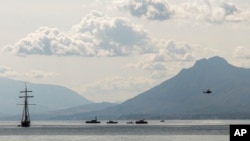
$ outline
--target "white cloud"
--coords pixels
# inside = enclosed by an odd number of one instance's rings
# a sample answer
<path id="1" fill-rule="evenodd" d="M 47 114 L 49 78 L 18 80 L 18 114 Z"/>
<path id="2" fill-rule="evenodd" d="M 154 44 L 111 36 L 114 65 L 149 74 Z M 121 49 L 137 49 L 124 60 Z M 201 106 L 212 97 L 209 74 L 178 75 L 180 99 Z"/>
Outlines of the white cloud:
<path id="1" fill-rule="evenodd" d="M 154 59 L 159 61 L 163 60 L 176 60 L 189 61 L 194 59 L 189 48 L 188 44 L 178 45 L 174 42 L 170 42 L 157 49 L 155 44 L 152 40 L 147 32 L 141 27 L 132 23 L 129 19 L 120 17 L 109 17 L 98 11 L 93 11 L 81 19 L 80 23 L 72 26 L 69 32 L 63 32 L 56 28 L 40 27 L 34 32 L 29 34 L 14 44 L 5 46 L 2 51 L 19 55 L 40 55 L 79 56 L 126 56 L 134 54 L 140 54 L 156 52 Z M 208 21 L 212 23 L 235 22 L 244 21 L 250 19 L 250 13 L 243 9 L 237 7 L 235 4 L 227 2 L 220 2 L 209 0 L 203 1 L 190 1 L 182 3 L 179 5 L 173 5 L 175 19 L 191 19 Z M 133 9 L 138 9 L 137 12 L 144 11 L 148 12 L 149 5 L 160 5 L 154 8 L 160 8 L 162 4 L 167 5 L 164 1 L 154 0 L 148 0 L 142 1 L 132 0 L 130 1 L 123 1 L 123 6 L 133 5 Z"/>
<path id="2" fill-rule="evenodd" d="M 92 11 L 91 13 L 84 17 L 80 23 L 73 26 L 70 32 L 63 32 L 55 28 L 41 27 L 34 32 L 25 37 L 18 42 L 13 45 L 9 45 L 4 48 L 4 52 L 12 53 L 20 55 L 60 55 L 67 56 L 71 55 L 86 56 L 119 56 L 130 55 L 134 53 L 144 53 L 153 50 L 150 44 L 151 39 L 149 39 L 147 32 L 140 27 L 131 23 L 131 21 L 125 18 L 115 17 L 109 17 L 97 11 Z"/>
<path id="3" fill-rule="evenodd" d="M 11 77 L 15 77 L 17 74 L 18 73 L 11 68 L 12 67 L 6 66 L 0 66 L 0 76 Z"/>
<path id="4" fill-rule="evenodd" d="M 140 60 L 138 62 L 129 64 L 128 63 L 127 67 L 135 69 L 144 70 L 148 71 L 150 74 L 152 79 L 159 80 L 164 80 L 168 77 L 176 74 L 176 71 L 183 67 L 188 66 L 198 59 L 206 57 L 213 56 L 218 53 L 217 52 L 217 51 L 213 49 L 204 47 L 201 47 L 198 45 L 183 42 L 179 42 L 172 40 L 161 40 L 160 42 L 156 43 L 154 43 L 158 46 L 156 51 L 151 53 L 142 55 Z M 179 64 L 182 63 L 181 65 Z"/>
<path id="5" fill-rule="evenodd" d="M 73 54 L 77 54 L 79 53 L 77 49 L 73 46 L 72 45 L 72 41 L 70 37 L 70 36 L 65 33 L 61 32 L 57 29 L 56 28 L 40 27 L 40 28 L 35 31 L 36 32 L 30 33 L 30 34 L 13 45 L 9 45 L 4 48 L 4 51 L 14 53 L 20 55 L 31 55 L 35 54 L 44 55 L 62 55 Z"/>
<path id="6" fill-rule="evenodd" d="M 117 17 L 113 18 L 106 16 L 101 13 L 97 11 L 92 11 L 92 13 L 83 18 L 83 19 L 80 24 L 75 25 L 72 27 L 73 33 L 73 34 L 81 36 L 82 35 L 89 35 L 96 41 L 97 41 L 95 46 L 96 50 L 95 51 L 97 55 L 102 56 L 128 55 L 134 53 L 134 52 L 139 53 L 143 53 L 152 50 L 148 44 L 150 41 L 149 36 L 148 38 L 147 32 L 140 27 L 131 23 L 131 21 L 126 18 Z"/>
<path id="7" fill-rule="evenodd" d="M 159 47 L 158 52 L 153 55 L 152 60 L 155 62 L 173 61 L 193 61 L 194 59 L 193 53 L 192 55 L 193 50 L 192 46 L 187 43 L 179 43 L 172 40 L 166 40 L 168 41 L 163 40 L 162 42 L 161 40 Z"/>
<path id="8" fill-rule="evenodd" d="M 185 2 L 179 5 L 174 6 L 175 8 L 174 7 L 176 14 L 176 18 L 183 19 L 188 19 L 202 21 L 207 21 L 211 23 L 215 23 L 220 24 L 226 22 L 240 22 L 249 21 L 250 17 L 249 9 L 245 9 L 237 7 L 234 3 L 231 3 L 227 1 L 206 0 L 202 1 L 194 0 L 196 1 L 191 1 Z"/>
<path id="9" fill-rule="evenodd" d="M 250 49 L 242 46 L 239 46 L 235 48 L 233 52 L 233 57 L 239 58 L 250 59 Z"/>
<path id="10" fill-rule="evenodd" d="M 142 17 L 151 20 L 167 20 L 171 19 L 188 20 L 194 21 L 194 20 L 220 24 L 226 22 L 240 22 L 249 21 L 250 17 L 250 9 L 244 9 L 239 7 L 235 4 L 224 0 L 220 1 L 216 0 L 196 0 L 180 2 L 176 4 L 172 3 L 162 0 L 124 0 L 118 4 L 119 9 L 124 9 L 130 12 L 130 14 L 136 17 Z"/>
<path id="11" fill-rule="evenodd" d="M 128 64 L 127 67 L 141 70 L 145 70 L 149 72 L 152 79 L 159 81 L 165 80 L 167 77 L 168 73 L 173 73 L 168 71 L 173 70 L 170 68 L 169 70 L 169 64 L 173 62 L 193 62 L 196 58 L 196 56 L 194 56 L 196 50 L 197 52 L 196 46 L 190 45 L 187 43 L 182 43 L 171 40 L 163 40 L 158 43 L 155 43 L 157 47 L 156 46 L 157 50 L 156 51 L 148 54 L 144 54 L 141 58 L 137 63 Z"/>
<path id="12" fill-rule="evenodd" d="M 44 72 L 39 70 L 35 70 L 23 73 L 24 72 L 17 71 L 8 66 L 0 66 L 0 76 L 8 77 L 13 78 L 27 78 L 38 79 L 49 78 L 57 76 L 59 74 L 52 72 Z"/>
<path id="13" fill-rule="evenodd" d="M 160 0 L 123 0 L 119 5 L 120 8 L 123 9 L 128 10 L 132 16 L 140 17 L 152 20 L 167 20 L 171 18 L 174 13 L 169 6 L 166 1 Z"/>
<path id="14" fill-rule="evenodd" d="M 220 3 L 217 5 L 210 2 L 210 5 L 207 6 L 209 6 L 209 12 L 206 16 L 207 20 L 211 22 L 219 23 L 228 22 L 239 22 L 247 20 L 246 18 L 245 20 L 245 15 L 244 11 L 238 8 L 235 4 L 227 2 L 224 2 Z M 213 4 L 213 5 L 214 6 L 210 6 L 211 5 Z"/>
<path id="15" fill-rule="evenodd" d="M 149 53 L 142 56 L 143 60 L 142 58 L 143 61 L 135 65 L 131 64 L 127 66 L 129 67 L 140 68 L 140 69 L 149 70 L 162 70 L 166 68 L 164 67 L 163 66 L 164 62 L 170 62 L 177 61 L 184 62 L 188 62 L 196 60 L 198 56 L 195 55 L 200 53 L 204 55 L 204 52 L 210 53 L 212 52 L 210 49 L 210 52 L 207 48 L 203 48 L 198 46 L 183 42 L 179 42 L 172 40 L 162 40 L 160 41 L 155 43 L 156 48 L 154 52 Z M 149 64 L 148 64 L 145 62 L 153 62 Z"/>

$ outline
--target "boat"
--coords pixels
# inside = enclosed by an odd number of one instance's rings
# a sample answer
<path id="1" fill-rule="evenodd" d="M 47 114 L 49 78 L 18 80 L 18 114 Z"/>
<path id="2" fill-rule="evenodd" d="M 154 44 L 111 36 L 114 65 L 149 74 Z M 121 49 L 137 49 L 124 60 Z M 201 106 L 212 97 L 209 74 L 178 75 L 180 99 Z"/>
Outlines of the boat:
<path id="1" fill-rule="evenodd" d="M 160 122 L 165 122 L 165 120 L 161 120 Z"/>
<path id="2" fill-rule="evenodd" d="M 134 123 L 138 124 L 147 124 L 148 122 L 147 121 L 143 119 L 144 120 L 139 120 Z"/>
<path id="3" fill-rule="evenodd" d="M 132 121 L 129 121 L 125 123 L 129 124 L 134 124 L 134 122 Z"/>
<path id="4" fill-rule="evenodd" d="M 27 88 L 26 82 L 25 85 L 25 90 L 20 92 L 20 93 L 24 93 L 26 95 L 22 96 L 19 96 L 19 98 L 24 98 L 24 104 L 17 104 L 20 105 L 24 105 L 22 118 L 21 123 L 22 124 L 17 126 L 22 127 L 30 127 L 31 121 L 30 122 L 30 117 L 28 107 L 28 105 L 35 105 L 33 104 L 28 104 L 28 98 L 33 98 L 33 96 L 28 96 L 28 93 L 33 91 L 28 91 Z"/>
<path id="5" fill-rule="evenodd" d="M 97 120 L 97 117 L 94 118 L 96 119 L 87 121 L 84 123 L 96 124 L 101 123 L 101 122 Z"/>
<path id="6" fill-rule="evenodd" d="M 106 123 L 109 124 L 117 124 L 119 122 L 110 120 Z"/>

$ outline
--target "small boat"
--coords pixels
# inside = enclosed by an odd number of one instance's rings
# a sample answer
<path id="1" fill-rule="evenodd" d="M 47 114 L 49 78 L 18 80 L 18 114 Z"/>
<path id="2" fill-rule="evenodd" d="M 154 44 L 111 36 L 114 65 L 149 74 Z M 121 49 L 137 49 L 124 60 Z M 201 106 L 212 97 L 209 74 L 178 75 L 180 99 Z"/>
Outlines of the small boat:
<path id="1" fill-rule="evenodd" d="M 119 122 L 110 120 L 106 123 L 109 124 L 117 124 Z"/>
<path id="2" fill-rule="evenodd" d="M 94 120 L 93 120 L 86 121 L 85 123 L 95 124 L 98 123 L 102 123 L 96 119 L 98 118 L 96 116 Z"/>
<path id="3" fill-rule="evenodd" d="M 139 120 L 134 123 L 138 124 L 145 124 L 149 123 L 145 120 Z"/>
<path id="4" fill-rule="evenodd" d="M 161 120 L 160 122 L 165 122 L 165 120 Z"/>
<path id="5" fill-rule="evenodd" d="M 125 123 L 129 124 L 134 124 L 134 122 L 132 121 L 129 121 Z"/>

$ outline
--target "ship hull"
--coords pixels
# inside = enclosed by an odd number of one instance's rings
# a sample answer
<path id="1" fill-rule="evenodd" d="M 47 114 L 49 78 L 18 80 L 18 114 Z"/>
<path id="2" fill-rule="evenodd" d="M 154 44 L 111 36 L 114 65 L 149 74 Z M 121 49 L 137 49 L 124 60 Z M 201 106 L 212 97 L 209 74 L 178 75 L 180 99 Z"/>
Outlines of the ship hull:
<path id="1" fill-rule="evenodd" d="M 101 122 L 96 120 L 90 120 L 92 121 L 87 121 L 84 123 L 93 124 L 99 124 Z"/>
<path id="2" fill-rule="evenodd" d="M 148 122 L 144 120 L 140 120 L 135 122 L 137 124 L 147 124 Z"/>
<path id="3" fill-rule="evenodd" d="M 21 123 L 21 127 L 30 127 L 30 121 L 22 121 Z"/>

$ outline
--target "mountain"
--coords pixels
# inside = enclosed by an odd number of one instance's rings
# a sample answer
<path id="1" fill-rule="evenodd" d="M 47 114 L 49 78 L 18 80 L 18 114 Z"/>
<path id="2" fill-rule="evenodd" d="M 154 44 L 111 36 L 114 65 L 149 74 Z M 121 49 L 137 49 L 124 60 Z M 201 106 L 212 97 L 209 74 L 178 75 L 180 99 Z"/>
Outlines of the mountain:
<path id="1" fill-rule="evenodd" d="M 99 111 L 107 108 L 110 107 L 117 105 L 118 104 L 106 102 L 101 102 L 103 103 L 96 103 L 90 104 L 74 107 L 67 109 L 51 112 L 50 112 L 48 117 L 42 119 L 57 120 L 72 120 L 76 119 L 80 120 L 82 119 L 77 116 L 80 115 L 84 113 L 96 111 Z M 37 119 L 38 118 L 34 117 L 35 118 Z M 36 116 L 35 114 L 34 116 Z M 38 117 L 40 117 L 39 115 Z M 92 116 L 91 118 L 93 118 Z"/>
<path id="2" fill-rule="evenodd" d="M 32 113 L 31 115 L 31 119 L 34 120 L 77 120 L 75 119 L 81 120 L 81 118 L 78 118 L 78 115 L 80 115 L 84 113 L 95 111 L 102 110 L 109 107 L 117 105 L 117 104 L 105 102 L 101 102 L 103 103 L 95 103 L 87 104 L 79 106 L 69 108 L 60 110 L 51 111 L 40 113 Z M 0 119 L 5 120 L 18 120 L 20 119 L 20 115 L 16 115 L 14 116 L 3 117 Z M 93 118 L 92 116 L 91 118 Z"/>
<path id="3" fill-rule="evenodd" d="M 83 114 L 82 118 L 88 117 L 88 115 L 97 115 L 101 118 L 136 119 L 140 118 L 155 119 L 163 118 L 180 119 L 202 119 L 221 118 L 225 119 L 244 118 L 250 118 L 250 78 L 250 69 L 242 68 L 231 65 L 223 58 L 216 56 L 211 58 L 198 60 L 191 68 L 181 70 L 178 74 L 170 79 L 165 81 L 159 85 L 152 88 L 142 93 L 135 97 L 130 99 L 119 105 L 96 112 L 92 112 L 87 114 Z M 208 89 L 212 90 L 212 94 L 204 94 L 203 90 Z"/>
<path id="4" fill-rule="evenodd" d="M 41 84 L 29 83 L 28 81 L 27 86 L 28 90 L 34 91 L 31 93 L 29 93 L 29 95 L 33 95 L 35 97 L 29 99 L 29 103 L 33 103 L 37 105 L 31 106 L 33 105 L 29 106 L 30 111 L 33 115 L 33 113 L 38 113 L 50 111 L 59 110 L 86 104 L 89 104 L 94 103 L 81 96 L 77 93 L 67 88 L 61 86 L 55 85 Z M 24 95 L 19 92 L 25 89 L 24 81 L 14 80 L 2 77 L 0 77 L 0 97 L 1 95 L 0 104 L 0 111 L 1 117 L 6 116 L 17 115 L 22 114 L 22 111 L 23 107 L 17 105 L 18 103 L 22 104 L 24 100 L 19 98 L 19 96 Z"/>

